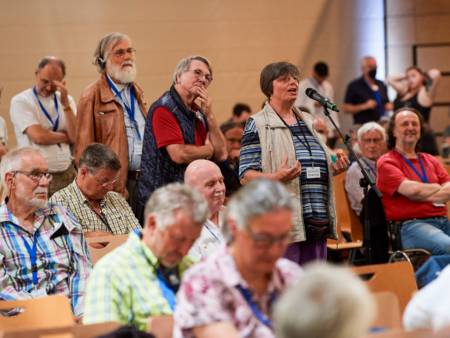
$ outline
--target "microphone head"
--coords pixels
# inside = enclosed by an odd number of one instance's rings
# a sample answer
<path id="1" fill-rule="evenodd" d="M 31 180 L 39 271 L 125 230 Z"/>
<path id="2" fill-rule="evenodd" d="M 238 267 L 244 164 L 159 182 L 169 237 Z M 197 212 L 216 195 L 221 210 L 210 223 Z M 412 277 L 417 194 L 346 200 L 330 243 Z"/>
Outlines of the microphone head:
<path id="1" fill-rule="evenodd" d="M 309 97 L 312 98 L 312 97 L 316 91 L 316 90 L 312 88 L 308 88 L 305 90 L 305 94 Z"/>

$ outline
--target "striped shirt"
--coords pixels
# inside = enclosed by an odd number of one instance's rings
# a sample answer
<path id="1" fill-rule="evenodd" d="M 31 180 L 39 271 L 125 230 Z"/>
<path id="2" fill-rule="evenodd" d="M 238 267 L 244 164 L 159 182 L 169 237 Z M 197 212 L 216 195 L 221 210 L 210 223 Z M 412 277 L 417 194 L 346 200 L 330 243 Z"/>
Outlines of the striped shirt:
<path id="1" fill-rule="evenodd" d="M 50 200 L 53 203 L 62 205 L 68 209 L 78 220 L 85 232 L 100 231 L 110 232 L 116 235 L 127 234 L 134 228 L 140 227 L 139 223 L 127 202 L 119 193 L 111 191 L 107 193 L 100 203 L 101 213 L 101 217 L 90 207 L 89 202 L 79 188 L 74 180 L 71 184 L 53 194 Z"/>
<path id="2" fill-rule="evenodd" d="M 140 330 L 146 331 L 149 316 L 170 315 L 172 311 L 167 300 L 162 293 L 155 271 L 158 262 L 156 257 L 140 238 L 140 234 L 132 231 L 126 243 L 105 256 L 95 265 L 87 286 L 85 309 L 83 323 L 87 324 L 114 321 L 134 326 Z M 181 275 L 193 263 L 185 257 L 179 265 Z"/>
<path id="3" fill-rule="evenodd" d="M 76 316 L 81 316 L 83 312 L 83 299 L 86 283 L 91 267 L 87 246 L 80 226 L 74 217 L 61 206 L 53 205 L 37 210 L 34 215 L 33 231 L 31 234 L 8 209 L 4 202 L 0 207 L 0 260 L 1 264 L 0 275 L 0 298 L 5 300 L 26 299 L 55 294 L 64 294 L 70 299 L 73 311 Z M 32 265 L 32 260 L 34 244 L 36 242 L 36 262 Z"/>
<path id="4" fill-rule="evenodd" d="M 311 133 L 304 122 L 300 120 L 294 125 L 290 125 L 289 128 L 293 137 L 293 141 L 296 153 L 296 157 L 300 162 L 302 167 L 300 177 L 300 183 L 303 217 L 305 221 L 314 221 L 329 222 L 328 207 L 328 170 L 326 153 L 322 148 L 317 140 Z M 241 144 L 239 175 L 241 179 L 247 170 L 251 170 L 262 171 L 261 156 L 261 148 L 259 136 L 254 120 L 250 118 L 246 125 Z M 320 168 L 320 178 L 307 178 L 307 170 L 312 167 L 316 167 Z"/>

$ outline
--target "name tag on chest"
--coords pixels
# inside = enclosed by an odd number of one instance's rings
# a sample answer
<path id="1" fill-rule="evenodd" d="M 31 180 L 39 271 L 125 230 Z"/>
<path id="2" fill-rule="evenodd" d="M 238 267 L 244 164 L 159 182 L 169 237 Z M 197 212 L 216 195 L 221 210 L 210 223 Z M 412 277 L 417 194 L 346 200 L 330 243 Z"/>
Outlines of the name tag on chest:
<path id="1" fill-rule="evenodd" d="M 320 171 L 320 167 L 310 167 L 306 168 L 306 175 L 307 179 L 317 179 L 321 177 Z"/>

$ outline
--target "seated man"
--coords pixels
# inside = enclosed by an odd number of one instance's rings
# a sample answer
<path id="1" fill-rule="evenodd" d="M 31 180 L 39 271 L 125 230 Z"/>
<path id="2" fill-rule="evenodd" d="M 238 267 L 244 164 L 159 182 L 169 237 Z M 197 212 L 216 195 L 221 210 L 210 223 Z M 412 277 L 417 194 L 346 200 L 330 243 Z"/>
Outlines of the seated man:
<path id="1" fill-rule="evenodd" d="M 447 216 L 448 212 L 446 204 L 450 199 L 450 176 L 437 158 L 431 155 L 418 151 L 418 146 L 423 130 L 423 117 L 416 109 L 404 107 L 396 111 L 391 119 L 388 129 L 388 148 L 391 150 L 378 160 L 378 169 L 377 186 L 383 195 L 382 200 L 387 220 L 402 222 L 400 233 L 403 248 L 420 248 L 428 250 L 434 255 L 450 254 L 450 223 Z"/>
<path id="2" fill-rule="evenodd" d="M 208 204 L 210 216 L 203 225 L 200 236 L 189 252 L 189 256 L 196 260 L 208 257 L 212 253 L 225 244 L 221 231 L 223 221 L 222 212 L 224 207 L 225 195 L 225 191 L 224 178 L 219 168 L 214 162 L 207 160 L 195 160 L 189 164 L 186 169 L 184 178 L 185 184 L 197 189 L 204 197 Z"/>
<path id="3" fill-rule="evenodd" d="M 86 283 L 91 267 L 89 256 L 81 227 L 76 220 L 61 206 L 53 205 L 48 203 L 48 187 L 52 177 L 48 170 L 48 165 L 41 151 L 37 148 L 26 147 L 11 151 L 2 158 L 0 169 L 1 178 L 6 191 L 7 198 L 0 208 L 0 299 L 8 300 L 32 298 L 55 294 L 64 294 L 70 299 L 74 315 L 80 317 L 83 313 L 83 299 Z"/>
<path id="4" fill-rule="evenodd" d="M 108 235 L 112 234 L 116 235 L 129 233 L 129 231 L 140 226 L 130 207 L 122 195 L 113 191 L 114 185 L 118 178 L 121 166 L 120 162 L 117 156 L 108 146 L 98 143 L 93 143 L 86 148 L 82 154 L 79 161 L 79 169 L 76 179 L 67 187 L 57 192 L 51 197 L 50 201 L 65 206 L 76 217 L 86 233 L 86 236 L 101 235 Z"/>
<path id="5" fill-rule="evenodd" d="M 225 217 L 226 232 L 230 239 L 229 245 L 191 268 L 186 274 L 177 297 L 177 306 L 174 317 L 175 324 L 174 337 L 194 337 L 198 338 L 211 337 L 217 338 L 246 337 L 273 337 L 271 309 L 274 302 L 295 280 L 300 268 L 294 263 L 282 257 L 288 245 L 293 222 L 293 201 L 289 192 L 278 182 L 266 180 L 254 180 L 245 186 L 230 200 Z"/>
<path id="6" fill-rule="evenodd" d="M 179 183 L 174 183 L 157 189 L 146 204 L 145 213 L 145 225 L 141 233 L 131 232 L 128 241 L 121 246 L 105 256 L 96 264 L 88 283 L 85 307 L 85 314 L 83 320 L 84 324 L 112 321 L 134 326 L 141 330 L 151 330 L 151 322 L 164 315 L 168 316 L 169 325 L 171 330 L 170 320 L 175 304 L 175 295 L 178 290 L 181 276 L 191 263 L 185 256 L 199 235 L 208 213 L 208 207 L 202 196 L 196 190 Z"/>
<path id="7" fill-rule="evenodd" d="M 367 172 L 375 182 L 377 176 L 376 163 L 385 150 L 386 144 L 386 137 L 384 128 L 376 122 L 367 122 L 357 130 L 357 137 L 358 143 L 361 154 L 360 160 Z M 362 208 L 362 201 L 364 197 L 363 189 L 360 185 L 360 181 L 363 176 L 360 168 L 356 162 L 353 162 L 346 173 L 345 182 L 345 189 L 352 208 L 358 216 L 361 214 Z"/>
<path id="8" fill-rule="evenodd" d="M 297 283 L 284 294 L 276 305 L 274 313 L 275 329 L 278 338 L 356 338 L 365 337 L 375 314 L 374 301 L 366 285 L 347 268 L 321 264 L 315 264 L 307 267 L 301 275 Z"/>

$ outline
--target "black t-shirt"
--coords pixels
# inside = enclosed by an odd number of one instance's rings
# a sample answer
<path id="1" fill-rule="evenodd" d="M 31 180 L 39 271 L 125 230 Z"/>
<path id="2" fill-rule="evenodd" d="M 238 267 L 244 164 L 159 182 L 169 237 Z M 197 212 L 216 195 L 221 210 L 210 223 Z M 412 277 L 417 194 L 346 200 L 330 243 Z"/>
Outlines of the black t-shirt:
<path id="1" fill-rule="evenodd" d="M 350 83 L 347 87 L 345 98 L 345 103 L 354 104 L 361 104 L 366 102 L 367 100 L 372 99 L 378 102 L 376 109 L 368 109 L 353 115 L 353 124 L 363 124 L 372 121 L 377 121 L 385 114 L 384 106 L 389 100 L 387 94 L 387 89 L 385 85 L 382 81 L 376 80 L 375 81 L 378 87 L 378 91 L 373 91 L 362 76 Z"/>

